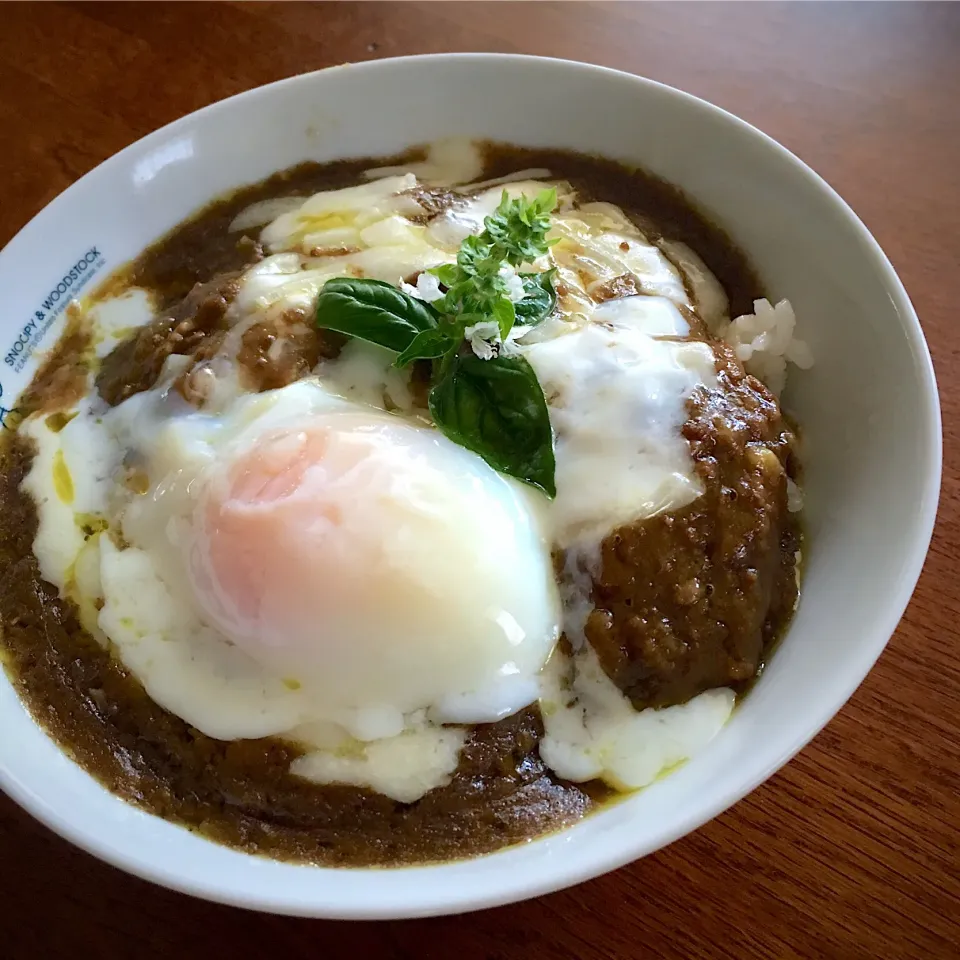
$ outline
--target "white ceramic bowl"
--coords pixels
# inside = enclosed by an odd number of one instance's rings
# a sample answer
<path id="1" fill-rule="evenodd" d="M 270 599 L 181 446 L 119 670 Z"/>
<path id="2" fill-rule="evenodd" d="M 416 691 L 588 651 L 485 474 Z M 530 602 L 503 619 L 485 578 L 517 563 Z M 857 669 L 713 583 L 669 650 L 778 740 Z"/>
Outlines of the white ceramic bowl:
<path id="1" fill-rule="evenodd" d="M 923 563 L 935 515 L 941 463 L 939 407 L 931 361 L 915 314 L 897 275 L 865 227 L 825 182 L 773 140 L 716 107 L 662 85 L 611 70 L 565 61 L 479 54 L 418 57 L 343 66 L 287 80 L 215 104 L 157 131 L 96 168 L 41 212 L 1 254 L 0 405 L 8 408 L 35 368 L 36 356 L 18 373 L 8 356 L 51 345 L 64 319 L 61 312 L 41 337 L 43 326 L 95 270 L 102 277 L 217 194 L 298 162 L 390 153 L 443 136 L 468 135 L 520 144 L 567 147 L 639 164 L 680 186 L 746 250 L 773 296 L 790 298 L 817 362 L 809 372 L 793 372 L 786 402 L 804 427 L 808 534 L 802 602 L 787 637 L 757 686 L 704 753 L 661 782 L 555 836 L 472 861 L 398 870 L 331 870 L 271 862 L 219 847 L 114 798 L 63 755 L 29 718 L 6 679 L 0 679 L 0 784 L 23 807 L 69 840 L 118 867 L 176 889 L 211 899 L 275 912 L 322 917 L 371 918 L 422 916 L 487 907 L 556 890 L 618 867 L 675 840 L 733 804 L 778 769 L 823 727 L 854 691 L 883 649 L 905 608 Z M 59 287 L 63 292 L 52 306 L 44 304 Z"/>

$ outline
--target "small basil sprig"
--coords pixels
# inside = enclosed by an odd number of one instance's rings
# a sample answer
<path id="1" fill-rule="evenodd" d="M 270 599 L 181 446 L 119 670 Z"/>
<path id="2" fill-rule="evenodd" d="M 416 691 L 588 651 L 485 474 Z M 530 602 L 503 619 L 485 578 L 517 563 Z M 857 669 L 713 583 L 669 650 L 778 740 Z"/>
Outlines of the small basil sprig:
<path id="1" fill-rule="evenodd" d="M 551 497 L 555 496 L 555 466 L 552 431 L 544 395 L 531 365 L 521 356 L 496 355 L 484 361 L 468 350 L 464 338 L 466 328 L 487 321 L 495 321 L 503 345 L 515 324 L 533 325 L 540 322 L 555 309 L 554 272 L 521 274 L 524 296 L 516 302 L 509 297 L 511 269 L 534 260 L 548 251 L 549 214 L 556 205 L 556 191 L 547 189 L 531 201 L 524 196 L 512 201 L 505 191 L 496 212 L 486 218 L 483 233 L 464 239 L 455 262 L 431 269 L 445 293 L 430 305 L 382 281 L 340 278 L 326 282 L 318 297 L 316 324 L 397 351 L 396 365 L 402 367 L 416 360 L 433 360 L 433 380 L 428 401 L 433 420 L 448 438 L 480 455 L 492 468 L 535 486 Z"/>
<path id="2" fill-rule="evenodd" d="M 483 231 L 478 236 L 468 236 L 462 243 L 455 263 L 438 266 L 429 270 L 446 289 L 445 295 L 431 305 L 439 314 L 459 322 L 461 330 L 480 321 L 496 320 L 501 338 L 505 341 L 518 317 L 525 313 L 540 321 L 553 306 L 552 272 L 535 281 L 535 273 L 522 277 L 525 296 L 515 304 L 508 294 L 508 282 L 503 273 L 546 254 L 550 244 L 546 239 L 550 224 L 550 213 L 558 203 L 555 189 L 547 189 L 530 201 L 524 195 L 514 200 L 504 191 L 501 202 L 492 215 L 485 218 Z"/>

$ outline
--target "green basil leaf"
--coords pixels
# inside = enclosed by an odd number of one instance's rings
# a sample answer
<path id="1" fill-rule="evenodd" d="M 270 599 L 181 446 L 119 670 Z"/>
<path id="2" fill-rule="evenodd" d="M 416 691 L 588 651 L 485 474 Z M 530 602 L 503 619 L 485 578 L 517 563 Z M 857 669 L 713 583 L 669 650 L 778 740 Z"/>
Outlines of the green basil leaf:
<path id="1" fill-rule="evenodd" d="M 327 282 L 321 290 L 317 301 L 316 326 L 333 330 L 401 352 L 406 349 L 420 332 L 434 328 L 436 324 L 435 314 L 425 303 L 384 282 L 365 279 L 336 278 Z"/>
<path id="2" fill-rule="evenodd" d="M 514 325 L 516 318 L 516 314 L 514 305 L 507 297 L 502 297 L 494 302 L 492 308 L 493 317 L 498 325 L 501 338 L 504 342 Z"/>
<path id="3" fill-rule="evenodd" d="M 455 263 L 446 263 L 429 269 L 428 272 L 436 276 L 440 283 L 448 287 L 457 282 L 460 276 L 459 269 Z"/>
<path id="4" fill-rule="evenodd" d="M 460 339 L 460 333 L 458 329 L 456 340 L 448 331 L 435 328 L 420 332 L 403 352 L 396 359 L 395 366 L 403 367 L 418 359 L 434 359 L 445 355 Z"/>
<path id="5" fill-rule="evenodd" d="M 429 394 L 429 408 L 436 424 L 448 438 L 478 454 L 493 468 L 537 487 L 551 498 L 555 496 L 555 463 L 552 431 L 545 399 L 533 368 L 523 357 L 497 357 L 484 361 L 472 354 L 453 358 L 443 376 L 434 385 Z"/>
<path id="6" fill-rule="evenodd" d="M 548 316 L 556 306 L 556 294 L 553 283 L 554 271 L 550 270 L 542 273 L 526 274 L 521 275 L 525 292 L 524 298 L 514 304 L 517 322 L 526 325 L 536 325 Z"/>

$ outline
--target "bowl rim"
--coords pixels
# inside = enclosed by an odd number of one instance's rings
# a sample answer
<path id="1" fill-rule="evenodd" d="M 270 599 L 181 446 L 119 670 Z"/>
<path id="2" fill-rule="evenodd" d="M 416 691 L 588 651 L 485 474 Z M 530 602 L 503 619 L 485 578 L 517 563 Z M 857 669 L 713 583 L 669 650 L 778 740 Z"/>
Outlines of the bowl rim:
<path id="1" fill-rule="evenodd" d="M 106 829 L 85 827 L 52 809 L 0 763 L 0 788 L 27 812 L 72 844 L 121 870 L 179 892 L 238 907 L 289 915 L 347 919 L 394 919 L 462 913 L 518 902 L 563 889 L 616 869 L 664 847 L 716 817 L 759 786 L 810 742 L 850 699 L 889 642 L 906 609 L 924 565 L 936 519 L 942 472 L 942 425 L 938 391 L 931 357 L 917 314 L 896 271 L 874 237 L 852 209 L 822 177 L 779 142 L 731 112 L 670 85 L 621 70 L 576 60 L 508 53 L 465 52 L 412 55 L 338 64 L 258 86 L 212 103 L 172 121 L 123 148 L 86 173 L 37 212 L 0 251 L 0 258 L 11 257 L 45 212 L 126 160 L 233 103 L 251 103 L 282 88 L 310 82 L 318 76 L 347 69 L 373 71 L 422 62 L 459 64 L 481 61 L 532 62 L 601 75 L 654 89 L 720 117 L 749 138 L 757 139 L 826 197 L 845 220 L 883 278 L 914 356 L 923 392 L 922 412 L 931 442 L 924 466 L 923 501 L 903 578 L 887 600 L 872 632 L 884 640 L 865 645 L 843 688 L 842 696 L 809 712 L 805 723 L 778 757 L 754 776 L 720 791 L 694 813 L 661 834 L 655 844 L 627 844 L 614 853 L 570 864 L 555 864 L 555 871 L 520 881 L 504 871 L 497 886 L 482 895 L 461 896 L 453 889 L 438 901 L 436 893 L 413 906 L 387 903 L 361 903 L 333 909 L 297 896 L 288 888 L 267 895 L 193 880 L 186 869 L 177 871 L 160 867 L 131 851 L 111 846 L 106 837 Z M 315 867 L 297 864 L 301 870 L 359 874 L 384 873 L 382 868 Z M 443 870 L 450 863 L 398 868 L 397 874 Z M 512 847 L 477 859 L 501 856 L 518 848 Z"/>

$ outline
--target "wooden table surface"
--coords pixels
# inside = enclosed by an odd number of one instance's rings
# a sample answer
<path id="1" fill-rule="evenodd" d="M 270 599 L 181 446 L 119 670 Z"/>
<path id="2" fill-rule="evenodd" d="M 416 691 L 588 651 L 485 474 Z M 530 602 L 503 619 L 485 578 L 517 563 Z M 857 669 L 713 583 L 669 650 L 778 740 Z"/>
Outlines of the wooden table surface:
<path id="1" fill-rule="evenodd" d="M 765 130 L 813 166 L 850 202 L 891 257 L 916 305 L 937 366 L 945 425 L 944 482 L 939 522 L 924 574 L 903 622 L 874 671 L 836 719 L 797 759 L 731 811 L 662 852 L 581 887 L 527 903 L 457 918 L 355 925 L 279 918 L 203 903 L 130 878 L 67 845 L 2 798 L 0 802 L 0 955 L 14 960 L 73 956 L 158 958 L 367 957 L 390 960 L 455 957 L 459 960 L 668 957 L 942 958 L 960 956 L 960 584 L 960 450 L 956 445 L 960 376 L 960 4 L 424 3 L 393 4 L 3 4 L 0 31 L 0 190 L 0 246 L 72 181 L 125 145 L 189 111 L 253 86 L 346 60 L 440 51 L 511 51 L 587 60 L 652 77 L 718 103 Z"/>

